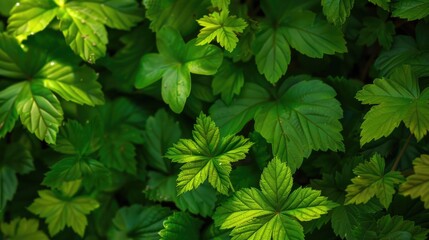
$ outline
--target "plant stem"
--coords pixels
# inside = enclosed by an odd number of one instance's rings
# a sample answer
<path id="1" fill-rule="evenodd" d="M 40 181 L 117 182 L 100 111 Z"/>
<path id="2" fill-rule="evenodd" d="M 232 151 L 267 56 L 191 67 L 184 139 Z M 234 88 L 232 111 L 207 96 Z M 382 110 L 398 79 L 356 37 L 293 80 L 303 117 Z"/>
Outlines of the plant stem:
<path id="1" fill-rule="evenodd" d="M 397 168 L 399 164 L 400 159 L 401 159 L 405 152 L 405 151 L 409 144 L 412 136 L 411 132 L 406 141 L 406 142 L 400 151 L 400 152 L 396 158 L 392 167 L 391 171 L 395 171 Z"/>

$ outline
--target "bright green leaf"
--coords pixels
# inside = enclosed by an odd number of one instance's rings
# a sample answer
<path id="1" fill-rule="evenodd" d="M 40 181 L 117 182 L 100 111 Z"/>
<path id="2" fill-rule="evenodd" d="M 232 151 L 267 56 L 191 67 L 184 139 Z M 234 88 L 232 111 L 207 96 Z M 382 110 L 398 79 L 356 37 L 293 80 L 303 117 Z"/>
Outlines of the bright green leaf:
<path id="1" fill-rule="evenodd" d="M 65 226 L 71 227 L 79 236 L 83 237 L 87 223 L 88 224 L 86 215 L 95 209 L 99 207 L 99 203 L 95 199 L 84 196 L 78 196 L 66 199 L 57 195 L 53 192 L 49 190 L 38 191 L 39 197 L 27 208 L 33 213 L 38 215 L 42 218 L 46 218 L 50 235 L 53 236 L 63 230 Z"/>
<path id="2" fill-rule="evenodd" d="M 229 135 L 225 137 L 221 137 L 219 129 L 210 117 L 200 114 L 194 127 L 193 135 L 193 139 L 181 139 L 168 150 L 166 156 L 174 162 L 183 163 L 180 173 L 177 180 L 178 194 L 180 194 L 195 189 L 208 179 L 209 183 L 219 192 L 226 195 L 231 185 L 229 177 L 231 170 L 231 163 L 238 161 L 244 158 L 249 149 L 252 144 L 246 139 L 240 136 Z"/>
<path id="3" fill-rule="evenodd" d="M 288 166 L 277 158 L 274 158 L 263 171 L 260 184 L 262 191 L 252 188 L 245 188 L 238 191 L 218 208 L 215 213 L 214 218 L 216 225 L 221 226 L 221 229 L 233 228 L 231 233 L 232 239 L 304 239 L 303 229 L 297 220 L 302 221 L 307 221 L 319 218 L 337 205 L 329 200 L 325 197 L 320 196 L 320 191 L 313 190 L 309 188 L 299 188 L 291 192 L 292 184 L 292 178 L 291 171 Z"/>
<path id="4" fill-rule="evenodd" d="M 45 29 L 54 18 L 57 14 L 59 9 L 55 2 L 51 0 L 22 0 L 15 5 L 10 14 L 12 14 L 8 20 L 8 32 L 12 33 L 16 36 L 25 38 L 30 35 L 33 35 Z"/>
<path id="5" fill-rule="evenodd" d="M 163 223 L 171 213 L 170 209 L 158 206 L 154 206 L 144 207 L 140 205 L 133 205 L 129 207 L 124 207 L 119 210 L 113 220 L 113 226 L 109 232 L 109 239 L 116 240 L 130 239 L 131 240 L 158 240 L 159 238 L 158 232 L 163 229 Z"/>
<path id="6" fill-rule="evenodd" d="M 429 209 L 429 155 L 422 155 L 413 161 L 414 169 L 414 174 L 408 176 L 406 180 L 400 187 L 399 191 L 402 195 L 407 196 L 411 196 L 411 198 L 416 198 L 420 197 L 424 203 L 426 209 Z"/>
<path id="7" fill-rule="evenodd" d="M 336 25 L 340 25 L 344 23 L 347 19 L 348 15 L 349 16 L 354 4 L 354 0 L 322 0 L 323 13 L 325 14 L 329 22 L 333 23 Z"/>
<path id="8" fill-rule="evenodd" d="M 45 233 L 39 230 L 39 221 L 35 219 L 15 218 L 9 223 L 0 223 L 0 227 L 3 234 L 7 239 L 16 240 L 31 240 L 35 239 L 40 240 L 49 240 Z"/>
<path id="9" fill-rule="evenodd" d="M 51 90 L 59 95 L 67 101 L 72 101 L 79 104 L 85 104 L 91 106 L 104 104 L 104 96 L 100 85 L 97 81 L 98 75 L 90 67 L 72 67 L 53 61 L 51 61 L 42 68 L 34 77 L 36 79 L 41 79 L 45 87 Z"/>
<path id="10" fill-rule="evenodd" d="M 380 138 L 390 135 L 393 130 L 398 127 L 401 122 L 404 122 L 406 127 L 410 129 L 411 132 L 419 141 L 424 137 L 429 129 L 429 93 L 428 88 L 421 92 L 416 78 L 413 74 L 410 66 L 403 66 L 402 68 L 398 68 L 389 79 L 382 78 L 375 80 L 373 84 L 364 85 L 366 86 L 356 94 L 356 98 L 364 104 L 369 104 L 374 105 L 365 116 L 361 128 L 361 145 Z"/>
<path id="11" fill-rule="evenodd" d="M 395 2 L 393 6 L 393 16 L 403 18 L 405 18 L 410 21 L 414 20 L 421 19 L 429 15 L 429 2 L 426 0 L 400 0 L 402 1 Z"/>
<path id="12" fill-rule="evenodd" d="M 232 52 L 235 48 L 239 39 L 235 34 L 242 33 L 247 26 L 247 23 L 242 19 L 235 16 L 229 16 L 229 10 L 223 10 L 220 12 L 214 12 L 208 15 L 206 15 L 202 18 L 197 20 L 198 24 L 203 27 L 200 31 L 198 35 L 196 44 L 201 45 L 208 44 L 216 38 L 216 41 L 229 52 Z"/>
<path id="13" fill-rule="evenodd" d="M 63 119 L 63 112 L 59 101 L 51 91 L 43 87 L 40 83 L 33 82 L 30 84 L 24 84 L 22 92 L 22 98 L 18 100 L 16 107 L 23 124 L 30 132 L 35 134 L 40 140 L 44 140 L 48 143 L 53 144 L 56 142 L 56 136 Z"/>
<path id="14" fill-rule="evenodd" d="M 351 180 L 352 184 L 348 185 L 346 189 L 347 193 L 345 203 L 348 204 L 356 204 L 365 203 L 375 196 L 379 199 L 382 205 L 387 209 L 392 201 L 393 195 L 395 191 L 394 187 L 404 181 L 404 179 L 400 172 L 392 171 L 384 174 L 385 168 L 385 160 L 379 155 L 374 155 L 368 162 L 362 163 L 352 170 L 356 176 Z"/>
<path id="15" fill-rule="evenodd" d="M 159 233 L 159 237 L 160 235 L 162 240 L 173 240 L 182 238 L 185 236 L 189 239 L 199 239 L 199 232 L 202 222 L 185 212 L 176 212 L 169 216 L 163 223 L 164 228 Z"/>
<path id="16" fill-rule="evenodd" d="M 16 103 L 24 88 L 25 83 L 17 83 L 1 91 L 0 92 L 0 138 L 4 137 L 4 136 L 14 128 L 16 120 L 18 119 L 18 113 L 16 109 Z"/>
<path id="17" fill-rule="evenodd" d="M 229 3 L 230 5 L 230 0 L 211 0 L 212 6 L 215 7 L 219 8 L 220 9 L 228 9 Z"/>

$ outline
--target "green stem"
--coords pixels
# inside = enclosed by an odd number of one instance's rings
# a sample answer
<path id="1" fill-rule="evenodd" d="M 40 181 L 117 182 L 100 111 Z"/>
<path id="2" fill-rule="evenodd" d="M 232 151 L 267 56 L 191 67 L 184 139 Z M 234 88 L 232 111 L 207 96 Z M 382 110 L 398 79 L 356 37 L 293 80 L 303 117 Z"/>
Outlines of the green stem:
<path id="1" fill-rule="evenodd" d="M 405 151 L 409 144 L 412 136 L 411 132 L 406 141 L 406 142 L 400 151 L 400 152 L 396 158 L 392 167 L 391 171 L 395 171 L 397 168 L 399 164 L 400 159 L 401 159 L 405 152 Z"/>

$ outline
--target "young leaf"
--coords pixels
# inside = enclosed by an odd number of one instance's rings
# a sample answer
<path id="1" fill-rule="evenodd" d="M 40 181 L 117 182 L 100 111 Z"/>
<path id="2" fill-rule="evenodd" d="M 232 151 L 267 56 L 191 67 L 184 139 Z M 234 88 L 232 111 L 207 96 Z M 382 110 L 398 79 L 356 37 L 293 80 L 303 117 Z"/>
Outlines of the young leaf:
<path id="1" fill-rule="evenodd" d="M 260 184 L 261 190 L 250 188 L 246 188 L 238 191 L 218 208 L 213 216 L 215 223 L 223 229 L 232 228 L 231 236 L 235 239 L 239 240 L 244 239 L 304 239 L 304 234 L 303 229 L 298 221 L 308 221 L 319 218 L 337 205 L 326 198 L 320 195 L 320 191 L 313 190 L 310 188 L 299 188 L 291 192 L 292 186 L 292 174 L 290 168 L 275 157 L 264 170 L 262 174 Z"/>
<path id="2" fill-rule="evenodd" d="M 99 207 L 99 203 L 95 199 L 84 196 L 76 196 L 67 198 L 49 190 L 38 191 L 39 197 L 27 208 L 33 213 L 38 215 L 43 218 L 46 218 L 50 235 L 53 236 L 60 232 L 66 226 L 71 227 L 79 236 L 83 237 L 87 223 L 88 224 L 86 215 L 95 209 Z"/>
<path id="3" fill-rule="evenodd" d="M 388 79 L 383 78 L 375 80 L 373 84 L 365 85 L 363 89 L 356 94 L 356 98 L 364 104 L 370 104 L 374 105 L 364 117 L 364 121 L 361 127 L 362 130 L 360 143 L 363 145 L 373 140 L 390 135 L 393 130 L 403 121 L 406 127 L 410 129 L 411 133 L 416 137 L 418 141 L 424 137 L 429 129 L 429 93 L 428 88 L 421 92 L 416 78 L 413 74 L 410 66 L 404 66 L 395 70 L 394 74 Z"/>
<path id="4" fill-rule="evenodd" d="M 109 231 L 109 239 L 116 240 L 128 239 L 145 240 L 158 240 L 159 238 L 158 232 L 163 229 L 163 223 L 171 213 L 170 209 L 163 207 L 158 206 L 154 206 L 144 207 L 140 205 L 133 205 L 129 207 L 124 207 L 119 210 L 113 220 L 113 226 L 111 227 L 111 231 Z"/>
<path id="5" fill-rule="evenodd" d="M 420 155 L 420 158 L 416 158 L 413 162 L 414 168 L 414 174 L 408 176 L 405 182 L 400 186 L 399 191 L 402 195 L 406 196 L 410 196 L 414 198 L 420 197 L 424 203 L 426 209 L 429 209 L 429 155 Z"/>
<path id="6" fill-rule="evenodd" d="M 229 11 L 224 9 L 220 12 L 214 12 L 201 18 L 197 20 L 198 24 L 203 27 L 200 31 L 196 43 L 198 45 L 204 45 L 209 43 L 216 38 L 216 41 L 229 52 L 232 52 L 235 48 L 239 39 L 235 34 L 242 33 L 247 26 L 247 23 L 242 19 L 235 16 L 229 16 Z"/>
<path id="7" fill-rule="evenodd" d="M 197 120 L 192 133 L 194 139 L 181 139 L 168 150 L 166 156 L 174 162 L 183 163 L 180 173 L 177 180 L 178 194 L 195 189 L 208 179 L 209 183 L 220 193 L 227 195 L 231 183 L 229 177 L 231 170 L 231 163 L 243 159 L 248 151 L 252 144 L 246 139 L 240 136 L 229 135 L 225 137 L 221 137 L 219 129 L 215 124 L 211 118 L 201 113 Z"/>
<path id="8" fill-rule="evenodd" d="M 354 4 L 354 0 L 322 0 L 321 4 L 323 8 L 323 12 L 326 16 L 329 22 L 333 23 L 336 25 L 340 25 L 344 23 L 347 19 L 347 18 L 350 14 L 351 9 L 352 9 Z"/>
<path id="9" fill-rule="evenodd" d="M 162 240 L 173 240 L 183 238 L 185 235 L 187 239 L 199 239 L 200 229 L 202 222 L 185 212 L 176 212 L 169 216 L 163 223 L 164 229 L 158 232 Z"/>
<path id="10" fill-rule="evenodd" d="M 381 46 L 385 49 L 390 49 L 393 41 L 393 36 L 395 33 L 395 28 L 394 24 L 390 21 L 386 21 L 386 19 L 377 18 L 373 17 L 365 17 L 363 21 L 364 28 L 361 29 L 357 42 L 358 44 L 370 46 L 377 41 L 378 41 Z"/>
<path id="11" fill-rule="evenodd" d="M 164 155 L 169 147 L 179 140 L 181 135 L 181 131 L 179 126 L 177 122 L 169 116 L 165 110 L 162 109 L 157 111 L 155 115 L 148 118 L 146 124 L 145 133 L 144 131 L 143 137 L 145 141 L 144 148 L 148 155 L 148 164 L 155 168 L 160 170 L 164 172 L 168 172 L 170 168 L 170 161 L 164 157 Z"/>
<path id="12" fill-rule="evenodd" d="M 230 5 L 230 0 L 211 0 L 211 3 L 213 7 L 216 7 L 220 9 L 228 9 L 229 3 Z"/>
<path id="13" fill-rule="evenodd" d="M 64 1 L 40 0 L 36 1 L 28 0 L 23 0 L 12 9 L 8 30 L 16 36 L 27 37 L 45 29 L 55 16 L 60 20 L 59 27 L 63 34 L 67 43 L 72 49 L 77 54 L 83 59 L 91 63 L 95 63 L 95 60 L 105 55 L 107 41 L 107 32 L 104 25 L 118 29 L 127 30 L 142 20 L 138 6 L 136 2 L 132 0 L 110 0 Z"/>
<path id="14" fill-rule="evenodd" d="M 49 240 L 45 233 L 39 230 L 39 221 L 35 219 L 15 218 L 9 223 L 0 223 L 0 227 L 3 234 L 7 239 L 20 240 L 29 240 L 33 239 L 42 240 Z"/>
<path id="15" fill-rule="evenodd" d="M 429 15 L 429 2 L 424 0 L 401 0 L 403 1 L 396 2 L 394 3 L 393 8 L 393 16 L 403 18 L 405 18 L 410 21 L 414 20 L 421 19 Z"/>
<path id="16" fill-rule="evenodd" d="M 384 174 L 385 168 L 385 160 L 378 154 L 371 157 L 370 161 L 359 164 L 353 171 L 356 177 L 351 180 L 352 184 L 348 185 L 346 189 L 347 193 L 345 203 L 348 204 L 356 204 L 365 203 L 375 196 L 379 199 L 382 205 L 387 209 L 392 201 L 393 194 L 395 193 L 394 187 L 404 181 L 404 178 L 399 171 L 392 171 Z"/>
<path id="17" fill-rule="evenodd" d="M 44 140 L 48 143 L 53 144 L 56 142 L 56 136 L 63 119 L 63 112 L 59 101 L 55 95 L 49 90 L 43 87 L 41 83 L 35 81 L 24 85 L 23 84 L 22 98 L 17 101 L 16 108 L 23 124 L 30 132 L 35 134 L 40 140 Z"/>
<path id="18" fill-rule="evenodd" d="M 202 46 L 195 46 L 195 41 L 193 40 L 185 44 L 179 32 L 172 28 L 167 27 L 161 29 L 157 35 L 157 45 L 159 53 L 155 54 L 147 54 L 142 57 L 140 68 L 137 73 L 135 86 L 138 88 L 144 88 L 148 86 L 162 78 L 162 87 L 161 91 L 163 100 L 167 103 L 174 112 L 178 113 L 182 112 L 187 98 L 189 97 L 191 89 L 191 77 L 190 73 L 205 75 L 214 75 L 221 64 L 223 56 L 221 51 L 216 47 L 212 45 Z"/>

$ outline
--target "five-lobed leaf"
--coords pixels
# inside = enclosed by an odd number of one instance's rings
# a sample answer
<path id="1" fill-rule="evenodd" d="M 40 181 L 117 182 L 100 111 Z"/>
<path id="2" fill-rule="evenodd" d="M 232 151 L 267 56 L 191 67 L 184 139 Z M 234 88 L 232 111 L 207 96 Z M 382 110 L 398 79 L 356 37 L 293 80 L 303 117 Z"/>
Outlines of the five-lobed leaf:
<path id="1" fill-rule="evenodd" d="M 221 137 L 219 129 L 215 124 L 211 118 L 201 113 L 197 120 L 192 133 L 194 139 L 181 139 L 168 150 L 166 156 L 174 162 L 183 163 L 180 173 L 177 180 L 178 194 L 195 189 L 208 179 L 209 183 L 219 192 L 226 195 L 231 185 L 229 175 L 232 169 L 230 164 L 244 158 L 252 144 L 249 140 L 242 137 L 231 135 Z"/>
<path id="2" fill-rule="evenodd" d="M 423 202 L 426 209 L 429 209 L 429 155 L 424 154 L 417 158 L 413 161 L 414 169 L 414 174 L 408 176 L 405 182 L 401 184 L 399 189 L 399 193 L 405 196 L 410 196 L 414 198 L 420 197 Z"/>
<path id="3" fill-rule="evenodd" d="M 384 174 L 385 168 L 385 164 L 384 160 L 380 155 L 376 154 L 367 162 L 359 164 L 353 171 L 357 176 L 352 179 L 352 184 L 348 185 L 346 189 L 347 193 L 345 203 L 348 204 L 359 204 L 368 202 L 371 198 L 375 196 L 379 199 L 381 204 L 387 209 L 392 201 L 393 195 L 395 192 L 395 186 L 403 182 L 404 178 L 399 171 L 392 171 Z"/>
<path id="4" fill-rule="evenodd" d="M 240 240 L 245 239 L 304 239 L 304 234 L 303 229 L 297 220 L 302 221 L 310 221 L 319 217 L 338 205 L 326 199 L 326 197 L 320 196 L 320 192 L 309 188 L 299 188 L 291 192 L 292 186 L 292 176 L 291 171 L 286 164 L 281 162 L 278 158 L 274 158 L 263 171 L 260 183 L 261 190 L 253 188 L 245 188 L 238 191 L 231 197 L 218 207 L 213 217 L 216 224 L 222 229 L 233 228 L 231 232 L 232 239 Z"/>
<path id="5" fill-rule="evenodd" d="M 398 127 L 401 122 L 404 122 L 406 127 L 410 129 L 411 133 L 416 137 L 418 141 L 424 137 L 429 129 L 429 88 L 421 92 L 419 86 L 418 82 L 412 71 L 410 66 L 404 66 L 395 70 L 392 76 L 387 79 L 386 78 L 376 79 L 373 84 L 366 85 L 356 94 L 356 98 L 364 104 L 369 104 L 374 105 L 365 116 L 361 128 L 361 145 L 380 138 L 390 135 L 394 129 Z"/>
<path id="6" fill-rule="evenodd" d="M 239 39 L 235 34 L 242 33 L 247 26 L 247 23 L 242 19 L 235 16 L 230 16 L 228 10 L 223 10 L 219 12 L 214 12 L 201 18 L 197 20 L 198 24 L 203 27 L 200 31 L 197 38 L 196 45 L 203 45 L 212 42 L 216 37 L 216 41 L 229 52 L 233 51 L 237 45 Z"/>
<path id="7" fill-rule="evenodd" d="M 99 207 L 99 203 L 95 199 L 84 196 L 75 196 L 67 199 L 58 195 L 54 192 L 49 190 L 38 190 L 39 197 L 27 208 L 33 213 L 38 215 L 43 218 L 46 218 L 50 235 L 53 236 L 60 232 L 66 226 L 70 227 L 80 236 L 83 238 L 86 226 L 88 223 L 86 215 L 95 209 Z"/>

